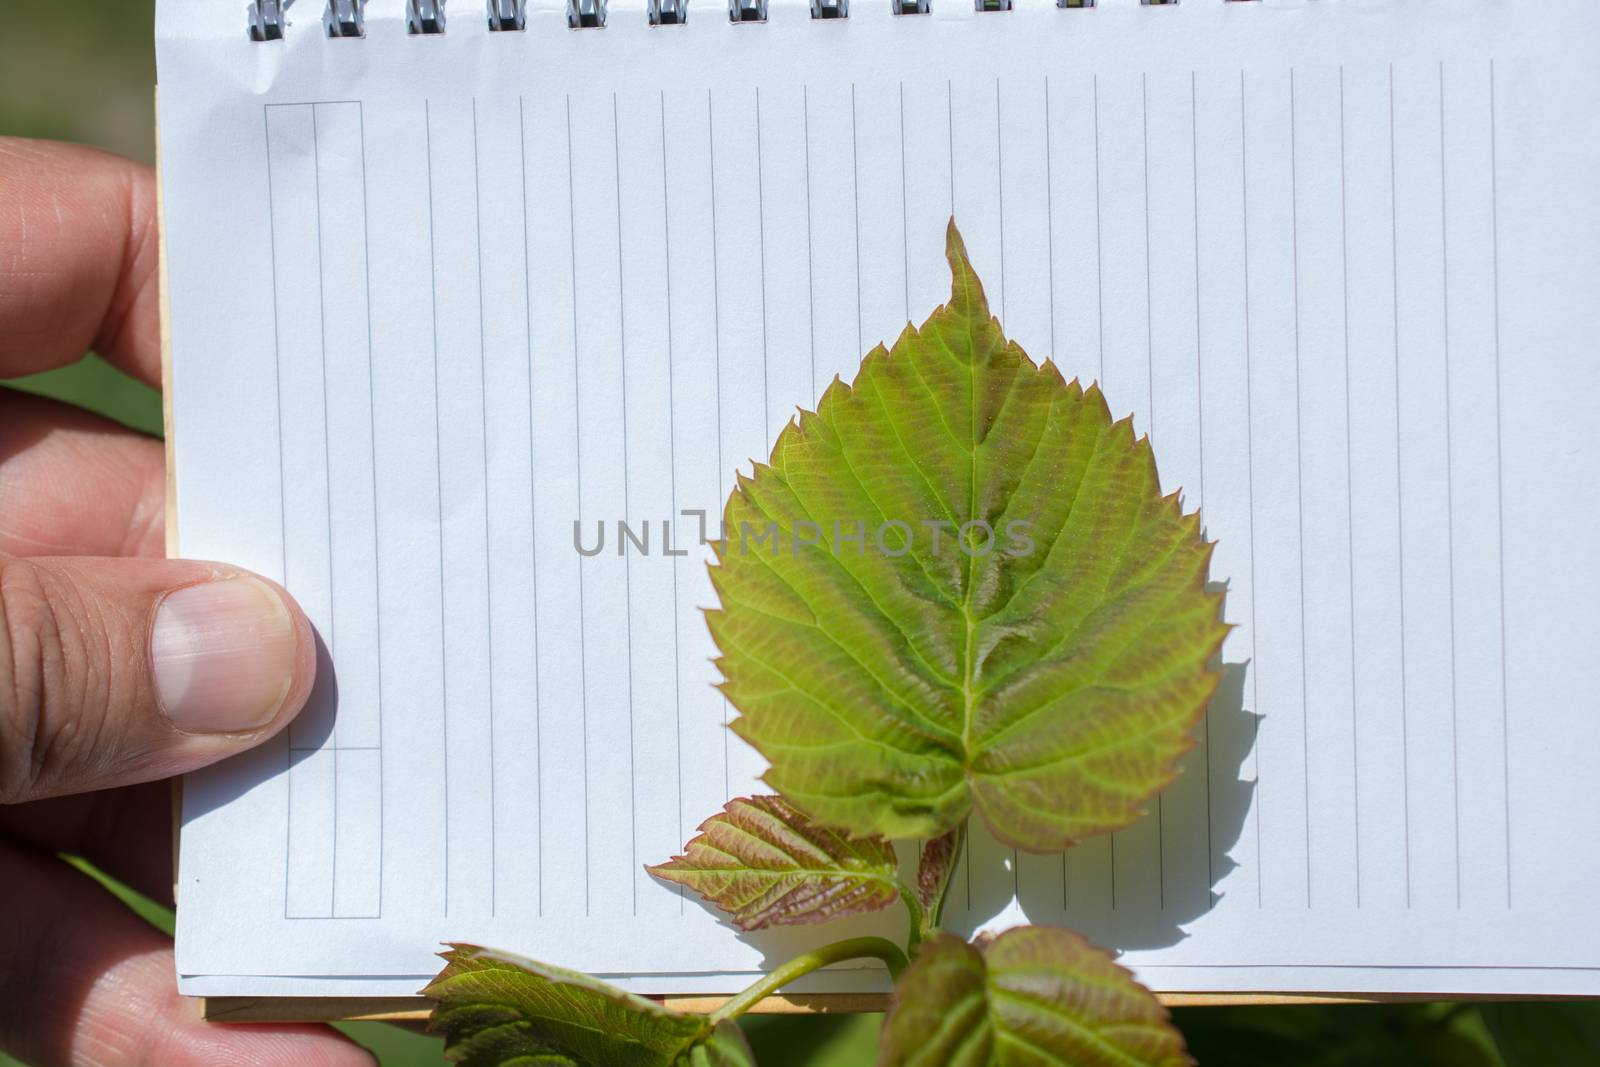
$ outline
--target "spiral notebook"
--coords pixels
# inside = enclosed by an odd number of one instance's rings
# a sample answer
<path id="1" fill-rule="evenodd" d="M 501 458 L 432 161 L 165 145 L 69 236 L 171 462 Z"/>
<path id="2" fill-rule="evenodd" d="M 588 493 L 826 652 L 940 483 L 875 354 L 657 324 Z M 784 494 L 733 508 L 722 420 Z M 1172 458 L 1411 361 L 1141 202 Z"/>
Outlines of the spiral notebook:
<path id="1" fill-rule="evenodd" d="M 803 929 L 745 936 L 647 873 L 729 797 L 759 790 L 760 758 L 729 733 L 701 608 L 712 603 L 703 522 L 800 405 L 947 297 L 944 226 L 955 217 L 1007 334 L 1104 392 L 1154 443 L 1164 482 L 1202 510 L 1230 623 L 1222 685 L 1182 777 L 1139 824 L 1056 857 L 1015 854 L 979 832 L 953 888 L 950 924 L 967 931 L 1032 921 L 1082 929 L 1163 992 L 1600 994 L 1600 932 L 1588 917 L 1600 875 L 1599 718 L 1600 487 L 1600 9 L 1590 0 L 1062 0 L 573 0 L 569 2 L 160 0 L 158 42 L 177 544 L 185 556 L 226 559 L 283 580 L 314 619 L 324 648 L 318 693 L 289 731 L 245 756 L 190 777 L 184 787 L 177 962 L 184 991 L 213 996 L 409 996 L 434 972 L 441 940 L 472 940 L 597 973 L 643 993 L 726 994 L 816 934 Z M 802 991 L 881 993 L 879 968 L 816 974 Z M 648 543 L 592 541 L 620 520 Z M 900 915 L 846 922 L 898 935 Z"/>

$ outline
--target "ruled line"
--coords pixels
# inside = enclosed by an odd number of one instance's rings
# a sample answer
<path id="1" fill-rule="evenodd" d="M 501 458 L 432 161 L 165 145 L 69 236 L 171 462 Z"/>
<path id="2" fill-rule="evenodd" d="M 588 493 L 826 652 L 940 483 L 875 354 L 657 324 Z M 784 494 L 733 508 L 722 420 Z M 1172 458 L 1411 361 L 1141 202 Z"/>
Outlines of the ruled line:
<path id="1" fill-rule="evenodd" d="M 570 93 L 565 95 L 566 140 L 569 186 L 569 247 L 572 290 L 572 323 L 574 383 L 574 466 L 579 515 L 583 510 L 581 443 L 582 418 L 581 397 L 581 361 L 579 357 L 579 318 L 576 256 L 575 183 L 573 160 L 571 98 Z M 589 916 L 591 904 L 591 875 L 590 824 L 588 687 L 583 578 L 584 560 L 580 559 L 577 566 L 578 596 L 579 671 L 582 683 L 580 697 L 583 777 L 585 862 L 584 867 L 584 914 Z"/>
<path id="2" fill-rule="evenodd" d="M 266 110 L 281 109 L 288 109 L 300 107 L 314 107 L 320 105 L 360 105 L 362 101 L 355 99 L 334 99 L 336 100 L 296 101 L 286 101 L 267 103 L 263 105 Z"/>
<path id="3" fill-rule="evenodd" d="M 1299 581 L 1301 704 L 1306 875 L 1306 907 L 1312 906 L 1312 863 L 1313 851 L 1309 749 L 1309 689 L 1307 664 L 1308 650 L 1305 603 L 1304 490 L 1303 433 L 1302 356 L 1299 289 L 1298 162 L 1298 142 L 1295 68 L 1291 66 L 1289 73 L 1290 104 L 1291 224 L 1295 393 L 1296 399 L 1295 430 L 1297 524 L 1297 546 Z"/>
<path id="4" fill-rule="evenodd" d="M 901 180 L 900 185 L 902 213 L 903 263 L 903 280 L 905 308 L 905 320 L 909 323 L 911 318 L 909 307 L 909 228 L 907 196 L 907 179 L 905 125 L 904 80 L 898 84 L 899 102 L 899 124 Z"/>
<path id="5" fill-rule="evenodd" d="M 283 586 L 289 586 L 284 444 L 285 440 L 282 395 L 282 361 L 279 322 L 279 304 L 273 171 L 270 114 L 271 105 L 263 105 L 263 127 L 267 189 L 269 252 L 273 316 L 274 394 L 276 407 L 280 529 L 280 575 Z M 292 721 L 290 727 L 283 732 L 285 759 L 285 827 L 283 916 L 288 919 L 292 846 L 293 751 L 292 742 L 294 730 Z"/>
<path id="6" fill-rule="evenodd" d="M 1047 281 L 1049 288 L 1050 357 L 1054 362 L 1056 355 L 1056 293 L 1054 268 L 1052 147 L 1049 79 L 1047 75 L 1044 79 L 1044 115 L 1046 218 L 1047 252 Z"/>
<path id="7" fill-rule="evenodd" d="M 673 520 L 680 518 L 676 474 L 676 441 L 675 418 L 676 405 L 672 305 L 672 264 L 668 160 L 664 90 L 658 90 L 661 142 L 663 244 L 666 269 L 664 273 L 668 392 L 668 450 L 669 488 Z M 681 656 L 679 607 L 680 603 L 678 556 L 672 559 L 673 649 L 673 675 L 678 838 L 687 840 L 684 813 L 683 742 Z M 680 915 L 685 911 L 685 886 L 678 884 Z"/>
<path id="8" fill-rule="evenodd" d="M 820 393 L 816 375 L 815 305 L 815 280 L 810 136 L 809 129 L 809 87 L 803 84 L 802 91 L 804 159 L 805 173 L 804 182 L 805 192 L 808 289 L 808 327 L 810 370 L 810 382 L 813 393 Z"/>
<path id="9" fill-rule="evenodd" d="M 1248 139 L 1246 72 L 1240 71 L 1241 191 L 1241 228 L 1243 259 L 1243 292 L 1246 420 L 1248 543 L 1250 590 L 1250 621 L 1251 643 L 1250 669 L 1252 690 L 1252 733 L 1251 752 L 1254 787 L 1252 810 L 1255 825 L 1256 851 L 1255 861 L 1258 909 L 1264 905 L 1264 859 L 1262 850 L 1261 811 L 1263 793 L 1260 769 L 1259 735 L 1261 723 L 1257 637 L 1257 614 L 1254 487 L 1252 372 L 1251 363 L 1252 336 L 1250 310 Z"/>
<path id="10" fill-rule="evenodd" d="M 1099 373 L 1098 377 L 1102 395 L 1105 391 L 1105 360 L 1102 209 L 1098 73 L 1092 79 L 1093 127 L 1095 187 L 1096 279 L 1096 296 Z"/>
<path id="11" fill-rule="evenodd" d="M 1360 771 L 1358 666 L 1357 662 L 1356 575 L 1355 520 L 1352 428 L 1349 266 L 1349 230 L 1348 226 L 1345 68 L 1341 65 L 1339 69 L 1341 261 L 1343 313 L 1343 341 L 1347 499 L 1347 539 L 1350 553 L 1348 574 L 1350 603 L 1352 764 L 1355 888 L 1355 904 L 1359 910 L 1362 900 Z"/>
<path id="12" fill-rule="evenodd" d="M 1489 88 L 1488 115 L 1491 155 L 1491 247 L 1493 294 L 1495 389 L 1496 498 L 1497 526 L 1499 624 L 1502 743 L 1503 797 L 1505 815 L 1506 905 L 1512 907 L 1512 839 L 1509 760 L 1509 715 L 1506 636 L 1504 487 L 1503 448 L 1503 426 L 1501 400 L 1501 346 L 1498 175 L 1495 63 L 1492 58 L 1489 63 Z"/>
<path id="13" fill-rule="evenodd" d="M 1006 318 L 1005 234 L 1004 214 L 1005 210 L 1004 183 L 1003 122 L 1001 112 L 1000 79 L 996 77 L 994 85 L 995 93 L 997 184 L 997 206 L 999 217 L 999 274 L 1000 318 L 1003 323 Z"/>
<path id="14" fill-rule="evenodd" d="M 852 208 L 854 220 L 854 235 L 857 340 L 856 355 L 859 359 L 863 354 L 862 303 L 860 218 L 859 207 L 859 169 L 856 88 L 853 81 L 850 88 L 851 96 L 852 199 Z"/>
<path id="15" fill-rule="evenodd" d="M 764 178 L 760 86 L 755 88 L 755 125 L 757 181 L 756 186 L 761 310 L 763 418 L 760 443 L 754 453 L 758 457 L 763 453 L 767 435 L 771 432 L 771 414 L 767 282 L 766 263 Z M 858 337 L 859 341 L 859 268 L 858 264 Z"/>
<path id="16" fill-rule="evenodd" d="M 1399 286 L 1397 149 L 1394 92 L 1394 70 L 1391 62 L 1388 72 L 1388 96 L 1390 149 L 1392 273 L 1393 287 L 1396 480 L 1399 637 L 1400 669 L 1403 839 L 1405 854 L 1405 896 L 1407 909 L 1411 907 L 1411 872 L 1409 798 L 1409 744 L 1405 602 L 1404 452 L 1402 446 L 1402 422 L 1400 310 Z"/>
<path id="17" fill-rule="evenodd" d="M 1205 457 L 1202 316 L 1199 177 L 1198 170 L 1198 121 L 1196 72 L 1191 70 L 1191 178 L 1195 281 L 1195 375 L 1197 422 L 1198 509 L 1205 508 Z M 1202 721 L 1205 774 L 1206 870 L 1206 906 L 1211 904 L 1212 888 L 1215 884 L 1212 800 L 1212 751 L 1210 731 L 1210 710 L 1209 705 Z"/>
<path id="18" fill-rule="evenodd" d="M 618 278 L 617 293 L 618 333 L 618 359 L 622 401 L 620 413 L 621 444 L 623 465 L 623 515 L 631 515 L 629 486 L 630 476 L 627 381 L 625 277 L 625 259 L 623 247 L 623 219 L 620 168 L 620 128 L 617 94 L 613 92 L 613 136 Z M 638 884 L 641 876 L 638 860 L 638 815 L 636 767 L 636 711 L 634 695 L 633 632 L 634 615 L 631 593 L 631 576 L 633 556 L 628 554 L 623 568 L 626 621 L 623 629 L 626 669 L 628 720 L 628 761 L 629 773 L 631 904 L 633 914 L 638 915 Z"/>
<path id="19" fill-rule="evenodd" d="M 1149 436 L 1152 440 L 1155 435 L 1153 311 L 1152 302 L 1151 232 L 1149 186 L 1149 155 L 1147 74 L 1141 72 L 1141 132 L 1144 229 L 1147 363 L 1147 395 Z M 1164 808 L 1164 794 L 1157 793 L 1157 814 L 1158 905 L 1163 911 L 1166 906 Z"/>
<path id="20" fill-rule="evenodd" d="M 370 200 L 367 182 L 367 158 L 364 123 L 364 105 L 358 103 L 358 133 L 360 148 L 363 237 L 363 273 L 367 334 L 367 364 L 369 452 L 373 506 L 374 629 L 377 670 L 375 680 L 378 760 L 377 917 L 381 917 L 383 908 L 384 844 L 385 825 L 383 739 L 384 707 L 382 614 L 382 578 L 379 515 L 378 449 L 376 443 L 376 413 L 373 356 L 373 322 L 371 292 Z"/>
<path id="21" fill-rule="evenodd" d="M 712 91 L 708 88 L 706 94 L 707 105 L 708 161 L 709 180 L 707 184 L 710 203 L 712 267 L 713 276 L 714 364 L 716 383 L 717 469 L 714 501 L 721 504 L 726 467 L 725 462 L 722 405 L 720 295 L 720 279 L 717 231 L 717 215 L 714 112 Z M 722 694 L 724 797 L 731 798 L 730 746 L 728 725 L 730 705 L 726 695 Z"/>
<path id="22" fill-rule="evenodd" d="M 1142 192 L 1146 310 L 1147 374 L 1147 403 L 1149 434 L 1153 439 L 1155 432 L 1155 422 L 1154 385 L 1152 283 L 1149 162 L 1148 109 L 1147 74 L 1141 73 L 1141 146 Z M 1161 795 L 1157 794 L 1158 812 Z"/>
<path id="23" fill-rule="evenodd" d="M 314 192 L 313 196 L 317 257 L 318 297 L 319 356 L 322 397 L 324 480 L 326 515 L 325 525 L 328 567 L 328 622 L 326 640 L 330 662 L 335 659 L 336 637 L 335 553 L 334 547 L 331 446 L 326 328 L 327 322 L 323 246 L 320 168 L 320 136 L 316 103 L 310 106 L 312 122 L 313 144 L 312 165 Z M 330 727 L 333 742 L 329 906 L 330 914 L 337 914 L 338 828 L 338 791 L 339 769 L 338 747 L 339 717 L 334 707 Z"/>
<path id="24" fill-rule="evenodd" d="M 1117 892 L 1116 861 L 1116 846 L 1117 836 L 1116 832 L 1112 832 L 1107 835 L 1109 850 L 1109 882 L 1111 911 L 1118 911 Z"/>
<path id="25" fill-rule="evenodd" d="M 1450 662 L 1451 751 L 1456 905 L 1460 909 L 1462 901 L 1461 868 L 1461 826 L 1459 772 L 1458 685 L 1456 614 L 1456 570 L 1455 565 L 1453 436 L 1451 412 L 1452 398 L 1450 333 L 1447 153 L 1445 122 L 1446 89 L 1444 63 L 1439 62 L 1439 134 L 1440 156 L 1441 254 L 1441 301 L 1445 404 L 1444 416 L 1446 475 L 1446 516 Z"/>
<path id="26" fill-rule="evenodd" d="M 537 536 L 538 518 L 534 399 L 534 358 L 527 178 L 525 100 L 519 95 L 519 144 L 522 238 L 524 257 L 524 279 L 526 358 L 526 371 L 529 411 L 528 454 L 530 477 L 530 587 L 534 624 L 530 637 L 534 685 L 534 743 L 536 818 L 536 915 L 543 916 L 543 892 L 545 876 L 544 851 L 544 818 L 542 756 L 542 709 L 538 630 L 538 608 L 539 604 Z"/>
<path id="27" fill-rule="evenodd" d="M 431 103 L 424 99 L 430 277 L 430 308 L 434 389 L 436 492 L 438 542 L 440 653 L 441 679 L 441 745 L 444 812 L 443 871 L 443 915 L 449 916 L 450 876 L 449 687 L 445 591 L 444 542 L 445 538 L 441 440 L 443 431 L 440 398 L 436 241 L 431 143 Z"/>
<path id="28" fill-rule="evenodd" d="M 955 188 L 954 153 L 953 96 L 952 80 L 947 78 L 947 135 L 950 164 L 949 175 L 949 197 L 950 213 L 953 218 L 955 212 Z"/>
<path id="29" fill-rule="evenodd" d="M 480 347 L 480 415 L 482 419 L 482 462 L 485 490 L 484 517 L 484 569 L 485 577 L 487 697 L 486 707 L 489 747 L 488 785 L 489 795 L 490 917 L 495 915 L 497 899 L 497 799 L 495 765 L 495 701 L 493 583 L 491 530 L 492 484 L 490 477 L 487 350 L 482 238 L 481 179 L 477 101 L 474 96 L 472 108 L 474 187 Z"/>
<path id="30" fill-rule="evenodd" d="M 1097 325 L 1099 340 L 1100 387 L 1103 395 L 1106 389 L 1104 324 L 1102 215 L 1098 75 L 1093 76 L 1092 90 L 1095 168 L 1096 251 L 1097 269 Z M 1111 911 L 1117 911 L 1116 847 L 1117 835 L 1114 831 L 1107 835 L 1109 856 L 1108 875 Z"/>

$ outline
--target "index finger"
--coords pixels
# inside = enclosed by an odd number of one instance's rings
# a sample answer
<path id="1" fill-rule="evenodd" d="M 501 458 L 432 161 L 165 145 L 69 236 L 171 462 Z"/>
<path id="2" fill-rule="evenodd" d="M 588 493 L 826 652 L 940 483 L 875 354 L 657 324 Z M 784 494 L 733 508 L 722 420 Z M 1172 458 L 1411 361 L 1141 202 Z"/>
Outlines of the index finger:
<path id="1" fill-rule="evenodd" d="M 203 1022 L 197 1001 L 180 996 L 174 985 L 175 966 L 171 942 L 83 875 L 57 860 L 0 841 L 0 876 L 9 891 L 4 915 L 0 917 L 0 994 L 0 1047 L 40 1067 L 93 1064 L 113 1067 L 158 1063 L 162 1067 L 283 1067 L 376 1067 L 375 1057 L 328 1027 L 301 1025 L 216 1026 Z"/>
<path id="2" fill-rule="evenodd" d="M 0 378 L 31 374 L 73 362 L 91 348 L 126 372 L 150 384 L 160 386 L 156 199 L 154 171 L 131 161 L 81 146 L 0 136 Z"/>

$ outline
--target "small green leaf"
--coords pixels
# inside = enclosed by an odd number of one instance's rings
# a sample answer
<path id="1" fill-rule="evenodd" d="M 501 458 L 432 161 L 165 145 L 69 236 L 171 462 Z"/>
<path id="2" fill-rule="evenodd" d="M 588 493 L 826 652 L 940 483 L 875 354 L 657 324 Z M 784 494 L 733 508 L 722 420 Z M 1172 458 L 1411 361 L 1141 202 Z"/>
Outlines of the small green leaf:
<path id="1" fill-rule="evenodd" d="M 1593 1055 L 1573 1058 L 1545 1055 L 1522 1061 L 1498 1056 L 1477 1009 L 1443 1002 L 1375 1005 L 1269 1005 L 1192 1007 L 1174 1011 L 1174 1021 L 1184 1034 L 1191 1054 L 1202 1064 L 1235 1067 L 1283 1067 L 1290 1064 L 1323 1067 L 1553 1067 L 1558 1064 L 1592 1064 L 1600 1061 Z"/>
<path id="2" fill-rule="evenodd" d="M 1134 821 L 1148 798 L 1171 781 L 1218 679 L 1207 664 L 1224 637 L 1219 595 L 1205 589 L 1211 549 L 1200 537 L 1198 515 L 1183 513 L 1176 494 L 1162 497 L 1151 448 L 1126 419 L 1113 422 L 1099 389 L 1066 382 L 1050 362 L 1038 366 L 1000 331 L 952 221 L 948 236 L 953 294 L 925 323 L 867 354 L 851 386 L 835 380 L 817 406 L 784 429 L 770 457 L 729 496 L 712 574 L 721 607 L 708 613 L 727 696 L 742 714 L 732 726 L 768 759 L 768 783 L 820 823 L 892 839 L 932 839 L 958 826 L 974 807 L 999 839 L 1022 848 L 1047 852 Z"/>
<path id="3" fill-rule="evenodd" d="M 772 926 L 816 923 L 888 907 L 901 897 L 895 852 L 885 840 L 871 837 L 852 840 L 839 833 L 816 826 L 779 796 L 758 796 L 731 800 L 722 811 L 700 824 L 700 834 L 689 842 L 683 855 L 647 869 L 659 877 L 687 886 L 729 914 L 740 929 L 754 930 Z"/>
<path id="4" fill-rule="evenodd" d="M 1600 1063 L 1600 1007 L 1593 1003 L 1542 1003 L 1482 1004 L 1480 1011 L 1508 1067 L 1534 1067 L 1544 1065 Z"/>
<path id="5" fill-rule="evenodd" d="M 1181 1036 L 1158 1001 L 1107 955 L 1070 930 L 1027 926 L 972 945 L 942 931 L 929 940 L 896 987 L 880 1043 L 879 1067 L 1176 1067 L 1191 1064 Z"/>
<path id="6" fill-rule="evenodd" d="M 584 974 L 470 945 L 455 945 L 443 956 L 447 964 L 423 994 L 438 1001 L 430 1020 L 430 1028 L 445 1033 L 447 1057 L 468 1067 L 667 1067 L 683 1064 L 710 1067 L 739 1067 L 735 1043 L 724 1032 L 709 1059 L 693 1060 L 696 1047 L 714 1034 L 704 1017 L 671 1012 L 651 1001 L 620 990 Z"/>
<path id="7" fill-rule="evenodd" d="M 730 1019 L 725 1019 L 717 1024 L 709 1036 L 702 1042 L 691 1048 L 687 1063 L 688 1067 L 756 1067 L 756 1061 L 745 1034 L 736 1022 Z"/>

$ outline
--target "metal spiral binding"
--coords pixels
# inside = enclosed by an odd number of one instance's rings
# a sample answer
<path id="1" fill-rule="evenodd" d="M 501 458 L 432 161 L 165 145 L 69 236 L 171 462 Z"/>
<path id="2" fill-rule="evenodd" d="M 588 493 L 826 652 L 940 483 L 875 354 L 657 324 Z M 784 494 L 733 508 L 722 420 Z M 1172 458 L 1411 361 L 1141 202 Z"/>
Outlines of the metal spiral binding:
<path id="1" fill-rule="evenodd" d="M 445 11 L 445 0 L 407 0 L 406 20 L 408 33 L 415 35 L 436 35 L 445 33 L 446 18 Z"/>
<path id="2" fill-rule="evenodd" d="M 649 21 L 652 26 L 685 24 L 687 20 L 687 0 L 648 0 L 648 13 Z"/>
<path id="3" fill-rule="evenodd" d="M 574 29 L 587 28 L 604 28 L 606 21 L 606 0 L 568 0 L 567 13 L 569 27 Z"/>
<path id="4" fill-rule="evenodd" d="M 282 41 L 289 25 L 288 11 L 295 0 L 249 0 L 247 7 L 247 35 L 254 42 Z M 365 38 L 365 9 L 367 0 L 324 0 L 322 23 L 328 38 Z M 405 24 L 410 35 L 444 35 L 446 0 L 405 0 Z M 492 32 L 523 31 L 527 29 L 527 0 L 486 0 L 488 29 Z M 567 23 L 572 29 L 603 28 L 607 20 L 607 0 L 566 0 Z M 652 27 L 686 24 L 688 0 L 647 0 L 647 18 Z M 767 22 L 769 15 L 769 0 L 728 0 L 729 20 L 736 24 Z M 809 0 L 809 16 L 817 21 L 849 18 L 849 0 Z M 888 0 L 894 16 L 931 14 L 933 0 Z M 971 0 L 977 13 L 1013 11 L 1014 0 Z M 1053 0 L 1060 9 L 1096 8 L 1098 0 Z M 1181 0 L 1139 0 L 1140 6 L 1171 6 Z M 1222 0 L 1228 3 L 1252 2 L 1248 0 Z"/>
<path id="5" fill-rule="evenodd" d="M 287 0 L 251 0 L 247 7 L 249 36 L 252 41 L 260 42 L 275 41 L 283 38 L 286 21 Z"/>
<path id="6" fill-rule="evenodd" d="M 331 38 L 360 38 L 365 36 L 364 15 L 365 0 L 328 0 L 323 19 L 326 35 Z"/>
<path id="7" fill-rule="evenodd" d="M 496 32 L 521 31 L 526 28 L 526 19 L 525 0 L 488 0 L 488 25 L 490 30 Z"/>

